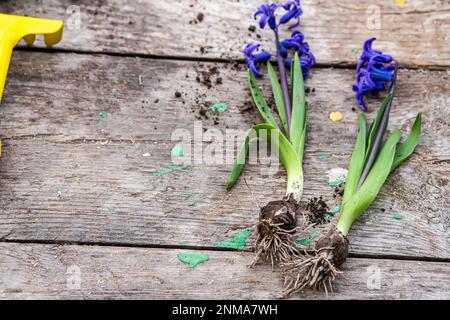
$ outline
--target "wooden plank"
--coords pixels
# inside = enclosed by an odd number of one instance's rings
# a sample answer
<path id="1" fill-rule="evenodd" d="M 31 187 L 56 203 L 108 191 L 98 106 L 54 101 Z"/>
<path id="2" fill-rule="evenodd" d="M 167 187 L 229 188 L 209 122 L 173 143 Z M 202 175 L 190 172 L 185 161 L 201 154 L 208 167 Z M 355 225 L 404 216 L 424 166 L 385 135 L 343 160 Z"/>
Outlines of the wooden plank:
<path id="1" fill-rule="evenodd" d="M 187 250 L 130 248 L 86 246 L 65 246 L 1 243 L 0 248 L 0 299 L 19 299 L 206 299 L 275 299 L 281 297 L 281 283 L 278 273 L 272 272 L 268 265 L 258 265 L 253 271 L 246 267 L 253 257 L 247 253 L 211 251 L 199 251 L 209 255 L 209 260 L 192 269 L 178 260 L 178 254 Z M 296 299 L 450 299 L 450 263 L 421 262 L 381 259 L 361 259 L 349 258 L 343 266 L 346 278 L 337 280 L 334 293 L 330 293 L 327 298 L 324 292 L 307 290 L 292 297 Z"/>
<path id="2" fill-rule="evenodd" d="M 217 116 L 217 125 L 208 110 L 209 119 L 203 119 L 202 124 L 205 129 L 246 129 L 260 119 L 253 110 L 240 112 L 238 107 L 246 106 L 249 101 L 244 72 L 231 65 L 168 61 L 120 57 L 16 52 L 0 113 L 0 133 L 6 138 L 0 170 L 0 237 L 7 240 L 88 242 L 93 243 L 124 243 L 136 245 L 177 245 L 184 240 L 193 246 L 211 247 L 257 222 L 257 205 L 283 196 L 286 177 L 281 167 L 272 175 L 262 175 L 268 167 L 249 166 L 245 172 L 251 193 L 241 179 L 233 191 L 225 194 L 224 187 L 232 164 L 209 165 L 195 164 L 190 172 L 176 172 L 159 177 L 152 175 L 171 160 L 170 152 L 175 143 L 171 139 L 172 132 L 179 126 L 191 131 L 203 104 L 207 109 L 212 101 L 229 102 L 230 110 Z M 414 256 L 449 259 L 450 255 L 448 242 L 450 187 L 448 183 L 450 154 L 449 141 L 448 83 L 445 72 L 400 71 L 398 97 L 391 119 L 391 127 L 408 127 L 418 111 L 424 111 L 424 133 L 416 154 L 391 177 L 375 203 L 351 231 L 351 254 Z M 338 202 L 333 196 L 333 189 L 324 182 L 327 170 L 336 167 L 346 168 L 355 137 L 357 112 L 350 110 L 355 104 L 351 87 L 354 71 L 341 69 L 316 69 L 308 82 L 309 126 L 305 164 L 305 191 L 303 205 L 310 197 L 322 195 L 332 208 Z M 218 68 L 223 84 L 208 88 L 194 79 L 214 66 Z M 328 120 L 329 111 L 341 111 L 344 115 L 344 121 L 334 123 Z M 330 159 L 318 159 L 319 154 L 332 154 Z M 394 213 L 401 213 L 402 220 L 393 219 Z M 175 98 L 175 90 L 182 93 L 182 98 Z M 371 99 L 370 109 L 375 110 L 375 101 Z M 107 117 L 98 115 L 107 110 Z"/>
<path id="3" fill-rule="evenodd" d="M 224 0 L 211 1 L 205 0 L 172 0 L 161 2 L 156 1 L 108 0 L 99 2 L 60 0 L 41 0 L 37 3 L 24 0 L 0 2 L 0 12 L 64 19 L 67 25 L 63 42 L 57 47 L 68 50 L 96 51 L 135 54 L 145 54 L 166 56 L 232 59 L 242 59 L 242 46 L 250 41 L 258 41 L 262 33 L 248 31 L 249 26 L 257 24 L 251 18 L 261 0 L 236 1 Z M 319 63 L 327 64 L 332 63 L 356 64 L 358 54 L 353 51 L 361 47 L 364 40 L 373 36 L 380 38 L 377 47 L 394 55 L 402 65 L 415 66 L 432 66 L 449 67 L 450 51 L 448 44 L 450 5 L 448 1 L 434 1 L 408 0 L 402 9 L 393 1 L 372 0 L 369 5 L 365 2 L 343 3 L 337 0 L 327 1 L 301 0 L 304 11 L 302 28 Z M 271 50 L 271 38 L 268 32 L 264 34 L 266 50 Z M 80 11 L 81 17 L 79 28 L 74 21 L 76 9 Z M 203 20 L 199 22 L 197 16 L 203 13 Z"/>

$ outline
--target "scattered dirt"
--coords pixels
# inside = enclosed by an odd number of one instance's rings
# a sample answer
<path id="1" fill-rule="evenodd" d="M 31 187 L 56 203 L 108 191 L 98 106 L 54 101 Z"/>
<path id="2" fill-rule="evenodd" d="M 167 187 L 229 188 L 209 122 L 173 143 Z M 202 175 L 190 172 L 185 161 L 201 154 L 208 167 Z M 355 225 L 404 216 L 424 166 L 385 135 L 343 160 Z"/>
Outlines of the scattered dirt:
<path id="1" fill-rule="evenodd" d="M 329 212 L 329 208 L 325 201 L 323 199 L 321 195 L 319 198 L 315 197 L 310 200 L 306 207 L 308 211 L 308 217 L 311 222 L 320 224 L 324 222 L 325 221 L 325 217 Z"/>
<path id="2" fill-rule="evenodd" d="M 189 21 L 189 24 L 197 24 L 203 22 L 204 18 L 204 13 L 200 12 L 199 12 L 196 17 L 196 19 L 193 19 Z"/>
<path id="3" fill-rule="evenodd" d="M 214 84 L 221 85 L 223 84 L 223 79 L 224 78 L 220 77 L 220 73 L 219 69 L 216 65 L 205 67 L 204 64 L 200 64 L 195 68 L 196 74 L 197 72 L 196 81 L 199 83 L 205 86 L 209 89 L 213 87 Z"/>
<path id="4" fill-rule="evenodd" d="M 238 106 L 239 111 L 242 113 L 247 111 L 252 110 L 253 106 L 253 104 L 249 101 L 247 101 L 243 104 L 245 105 Z"/>
<path id="5" fill-rule="evenodd" d="M 179 98 L 183 95 L 178 91 L 175 92 L 175 97 L 178 98 Z"/>
<path id="6" fill-rule="evenodd" d="M 248 31 L 253 32 L 257 31 L 256 30 L 256 26 L 255 25 L 251 25 L 248 27 Z"/>
<path id="7" fill-rule="evenodd" d="M 344 192 L 345 185 L 344 183 L 340 185 L 336 187 L 335 187 L 333 195 L 333 198 L 341 198 L 343 196 Z"/>

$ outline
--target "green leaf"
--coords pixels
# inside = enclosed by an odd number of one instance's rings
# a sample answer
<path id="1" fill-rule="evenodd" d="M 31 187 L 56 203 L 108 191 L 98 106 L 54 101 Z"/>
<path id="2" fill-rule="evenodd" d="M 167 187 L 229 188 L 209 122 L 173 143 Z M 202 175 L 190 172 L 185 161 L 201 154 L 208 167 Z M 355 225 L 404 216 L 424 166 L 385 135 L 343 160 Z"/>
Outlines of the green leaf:
<path id="1" fill-rule="evenodd" d="M 249 150 L 249 145 L 252 140 L 259 137 L 259 133 L 261 129 L 269 129 L 269 130 L 273 128 L 273 126 L 266 124 L 259 124 L 255 126 L 249 131 L 241 148 L 239 152 L 236 160 L 231 172 L 231 174 L 226 186 L 227 191 L 231 189 L 234 185 L 239 177 L 245 165 Z"/>
<path id="2" fill-rule="evenodd" d="M 342 209 L 339 220 L 336 227 L 346 236 L 354 221 L 372 204 L 390 173 L 396 150 L 396 146 L 400 138 L 401 134 L 400 130 L 396 129 L 391 135 L 383 146 L 369 174 L 359 190 L 345 203 L 342 204 Z"/>
<path id="3" fill-rule="evenodd" d="M 260 88 L 258 87 L 257 83 L 256 78 L 253 73 L 249 70 L 248 73 L 248 77 L 250 90 L 254 101 L 261 115 L 266 122 L 275 127 L 278 128 L 278 125 L 275 119 L 272 114 L 270 109 L 267 104 L 265 99 Z"/>
<path id="4" fill-rule="evenodd" d="M 287 187 L 287 193 L 293 193 L 296 200 L 300 201 L 303 189 L 303 174 L 301 162 L 291 143 L 287 139 L 278 128 L 268 124 L 257 124 L 247 135 L 243 146 L 242 146 L 235 164 L 234 165 L 229 179 L 226 186 L 227 191 L 233 187 L 241 173 L 245 165 L 245 161 L 247 157 L 249 149 L 249 143 L 255 138 L 259 138 L 261 129 L 268 130 L 267 136 L 268 142 L 274 144 L 278 147 L 279 155 L 279 159 L 286 169 L 288 178 Z M 277 141 L 272 141 L 272 132 L 276 133 Z"/>
<path id="5" fill-rule="evenodd" d="M 391 171 L 395 170 L 398 166 L 410 156 L 414 151 L 419 141 L 421 132 L 421 113 L 418 113 L 409 135 L 403 143 L 399 143 L 396 149 L 396 151 L 393 164 L 392 163 Z"/>
<path id="6" fill-rule="evenodd" d="M 274 96 L 275 102 L 282 124 L 283 128 L 286 133 L 288 133 L 288 127 L 287 123 L 285 107 L 282 90 L 280 83 L 279 83 L 277 75 L 270 61 L 267 64 L 268 69 L 268 73 L 271 81 L 273 94 Z"/>
<path id="7" fill-rule="evenodd" d="M 349 170 L 346 181 L 344 193 L 342 201 L 344 203 L 353 196 L 356 191 L 357 186 L 364 166 L 365 153 L 366 149 L 366 139 L 367 135 L 366 130 L 366 120 L 365 115 L 361 113 L 358 118 L 359 122 L 359 131 L 348 169 Z"/>
<path id="8" fill-rule="evenodd" d="M 384 112 L 387 106 L 388 105 L 392 95 L 390 92 L 385 98 L 380 106 L 375 119 L 373 121 L 370 127 L 370 129 L 368 139 L 366 146 L 366 153 L 364 163 L 366 163 L 371 149 L 372 148 L 375 141 L 379 126 Z"/>
<path id="9" fill-rule="evenodd" d="M 304 162 L 303 161 L 304 156 L 304 152 L 306 136 L 306 122 L 304 127 L 303 132 L 301 136 L 299 147 L 298 151 L 297 149 L 297 154 L 300 160 L 300 163 Z"/>
<path id="10" fill-rule="evenodd" d="M 302 151 L 304 151 L 302 145 L 302 136 L 304 132 L 306 121 L 306 105 L 305 96 L 303 75 L 299 58 L 296 52 L 293 63 L 294 65 L 293 70 L 292 91 L 293 89 L 292 98 L 292 116 L 290 128 L 290 134 L 289 136 L 293 146 L 299 156 Z"/>

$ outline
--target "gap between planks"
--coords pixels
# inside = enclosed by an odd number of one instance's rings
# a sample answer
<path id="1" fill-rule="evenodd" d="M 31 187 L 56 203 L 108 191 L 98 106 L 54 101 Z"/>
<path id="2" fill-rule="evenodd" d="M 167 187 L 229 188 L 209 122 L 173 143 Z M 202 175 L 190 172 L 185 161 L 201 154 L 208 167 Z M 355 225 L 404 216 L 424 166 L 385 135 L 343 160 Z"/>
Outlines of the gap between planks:
<path id="1" fill-rule="evenodd" d="M 243 59 L 231 59 L 219 58 L 179 55 L 181 56 L 162 55 L 139 53 L 132 53 L 108 51 L 80 50 L 59 48 L 29 47 L 18 46 L 13 50 L 24 52 L 52 53 L 90 55 L 102 55 L 115 57 L 148 59 L 155 60 L 163 60 L 186 62 L 193 62 L 216 63 L 231 64 L 236 63 L 244 65 L 247 62 Z M 350 63 L 343 61 L 342 62 L 324 63 L 316 62 L 313 68 L 320 69 L 327 69 L 331 68 L 340 69 L 356 69 L 357 63 Z M 400 65 L 400 69 L 409 70 L 440 71 L 448 70 L 448 67 L 435 65 L 422 65 L 418 66 L 414 65 Z M 271 61 L 274 66 L 278 65 L 277 61 Z"/>
<path id="2" fill-rule="evenodd" d="M 239 250 L 231 248 L 216 247 L 212 246 L 180 245 L 147 244 L 116 242 L 84 242 L 60 240 L 43 240 L 35 239 L 31 240 L 13 239 L 4 239 L 5 235 L 3 238 L 0 238 L 0 243 L 23 244 L 60 245 L 65 246 L 65 245 L 92 246 L 104 247 L 127 248 L 161 249 L 174 250 L 184 250 L 207 251 L 230 252 L 240 252 L 249 253 L 253 252 L 253 248 L 247 248 L 243 250 Z M 387 259 L 391 260 L 406 261 L 431 262 L 450 263 L 450 258 L 429 257 L 423 256 L 411 256 L 382 254 L 369 254 L 353 253 L 349 252 L 348 258 L 382 260 Z"/>

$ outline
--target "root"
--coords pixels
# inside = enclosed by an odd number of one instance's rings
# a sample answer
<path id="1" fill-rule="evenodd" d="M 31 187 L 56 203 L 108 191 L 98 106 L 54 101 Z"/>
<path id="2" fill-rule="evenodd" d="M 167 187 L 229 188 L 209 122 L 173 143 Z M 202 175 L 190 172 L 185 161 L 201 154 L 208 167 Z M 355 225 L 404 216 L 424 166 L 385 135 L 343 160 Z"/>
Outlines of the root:
<path id="1" fill-rule="evenodd" d="M 293 254 L 298 254 L 292 235 L 295 230 L 295 228 L 291 230 L 286 230 L 280 227 L 283 224 L 275 224 L 270 220 L 263 220 L 258 223 L 256 227 L 258 234 L 255 247 L 255 257 L 248 268 L 252 268 L 262 259 L 271 263 L 273 269 L 275 264 L 281 262 L 288 262 Z"/>
<path id="2" fill-rule="evenodd" d="M 313 255 L 306 252 L 292 257 L 290 261 L 283 261 L 280 265 L 284 282 L 284 287 L 283 295 L 287 296 L 307 288 L 318 290 L 324 290 L 328 295 L 328 290 L 333 291 L 333 282 L 342 272 L 337 268 L 345 261 L 348 254 L 348 239 L 338 229 L 334 228 L 327 234 L 320 237 L 317 242 Z"/>
<path id="3" fill-rule="evenodd" d="M 338 275 L 342 274 L 342 271 L 338 270 L 326 254 L 321 254 L 321 250 L 332 250 L 332 248 L 323 248 L 312 255 L 305 253 L 305 255 L 299 255 L 288 262 L 281 263 L 282 274 L 284 281 L 284 287 L 283 295 L 288 296 L 307 288 L 318 290 L 324 290 L 328 295 L 328 290 L 333 291 L 333 282 Z"/>

